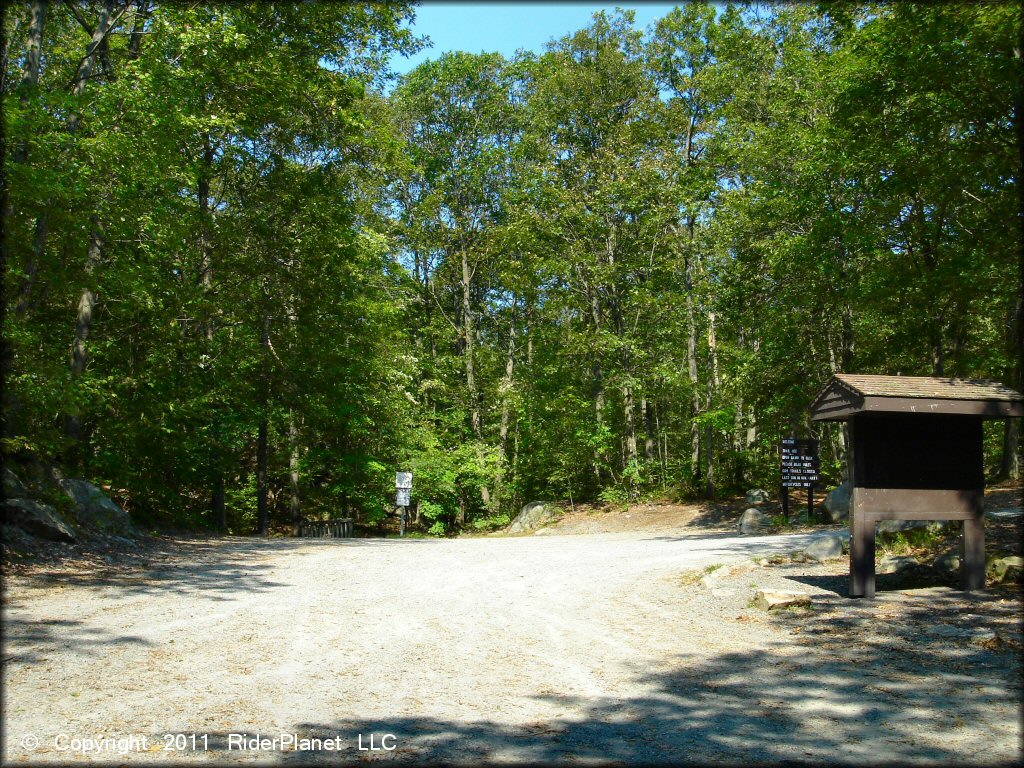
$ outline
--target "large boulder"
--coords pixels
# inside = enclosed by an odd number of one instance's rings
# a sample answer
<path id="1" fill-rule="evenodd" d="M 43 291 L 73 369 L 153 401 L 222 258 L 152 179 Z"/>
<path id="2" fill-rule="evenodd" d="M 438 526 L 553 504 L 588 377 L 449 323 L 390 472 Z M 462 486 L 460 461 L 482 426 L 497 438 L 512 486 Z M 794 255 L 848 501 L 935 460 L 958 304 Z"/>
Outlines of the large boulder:
<path id="1" fill-rule="evenodd" d="M 842 556 L 843 548 L 843 537 L 836 535 L 827 535 L 817 537 L 810 542 L 804 549 L 801 554 L 806 558 L 818 561 L 823 561 L 838 558 Z"/>
<path id="2" fill-rule="evenodd" d="M 16 499 L 27 498 L 31 495 L 16 474 L 7 467 L 4 467 L 2 472 L 3 478 L 3 496 L 7 499 Z"/>
<path id="3" fill-rule="evenodd" d="M 6 499 L 2 505 L 3 523 L 16 526 L 29 533 L 44 539 L 71 543 L 77 539 L 77 534 L 72 526 L 67 523 L 52 506 L 30 499 Z"/>
<path id="4" fill-rule="evenodd" d="M 905 520 L 883 520 L 878 522 L 877 527 L 877 532 L 879 535 L 886 534 L 891 534 L 915 530 L 927 530 L 933 532 L 940 532 L 946 529 L 949 525 L 949 521 Z"/>
<path id="5" fill-rule="evenodd" d="M 63 479 L 59 481 L 60 487 L 74 503 L 76 508 L 76 516 L 79 522 L 106 534 L 129 537 L 133 537 L 139 535 L 132 525 L 129 514 L 110 499 L 95 485 L 79 479 Z"/>
<path id="6" fill-rule="evenodd" d="M 937 558 L 933 563 L 933 568 L 940 573 L 950 575 L 960 572 L 961 558 L 957 552 L 946 552 Z"/>
<path id="7" fill-rule="evenodd" d="M 881 560 L 876 570 L 876 574 L 894 574 L 903 572 L 912 569 L 920 564 L 918 560 L 911 556 L 904 556 L 886 555 Z"/>
<path id="8" fill-rule="evenodd" d="M 552 504 L 544 502 L 532 502 L 525 505 L 518 516 L 512 521 L 506 530 L 510 533 L 523 533 L 535 530 L 557 518 L 559 514 L 559 509 Z"/>
<path id="9" fill-rule="evenodd" d="M 761 504 L 766 502 L 770 499 L 768 493 L 762 489 L 754 488 L 756 489 L 751 489 L 746 492 L 746 503 L 751 504 Z"/>
<path id="10" fill-rule="evenodd" d="M 761 532 L 770 525 L 770 518 L 758 509 L 751 507 L 744 511 L 737 523 L 738 531 L 742 534 L 755 534 Z"/>
<path id="11" fill-rule="evenodd" d="M 994 578 L 997 582 L 1004 583 L 1014 581 L 1020 581 L 1024 572 L 1024 558 L 1017 556 L 1010 556 L 996 559 L 991 564 L 990 569 Z"/>
<path id="12" fill-rule="evenodd" d="M 834 523 L 841 522 L 849 518 L 851 501 L 851 486 L 848 480 L 844 482 L 827 494 L 823 505 L 829 520 Z"/>

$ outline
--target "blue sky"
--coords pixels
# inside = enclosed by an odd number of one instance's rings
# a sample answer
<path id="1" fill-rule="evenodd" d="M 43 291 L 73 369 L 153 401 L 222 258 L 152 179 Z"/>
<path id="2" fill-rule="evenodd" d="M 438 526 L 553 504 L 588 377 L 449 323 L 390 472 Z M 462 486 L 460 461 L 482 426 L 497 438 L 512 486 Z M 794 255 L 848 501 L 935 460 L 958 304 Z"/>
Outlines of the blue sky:
<path id="1" fill-rule="evenodd" d="M 473 53 L 497 51 L 510 58 L 519 48 L 542 52 L 547 41 L 576 31 L 586 26 L 594 12 L 601 10 L 611 11 L 616 7 L 635 10 L 637 28 L 642 29 L 668 13 L 677 3 L 650 2 L 616 3 L 574 2 L 440 2 L 436 0 L 426 0 L 416 10 L 416 22 L 413 29 L 418 35 L 427 35 L 434 45 L 409 58 L 397 56 L 391 60 L 392 69 L 402 75 L 427 59 L 437 59 L 443 52 L 461 50 Z"/>

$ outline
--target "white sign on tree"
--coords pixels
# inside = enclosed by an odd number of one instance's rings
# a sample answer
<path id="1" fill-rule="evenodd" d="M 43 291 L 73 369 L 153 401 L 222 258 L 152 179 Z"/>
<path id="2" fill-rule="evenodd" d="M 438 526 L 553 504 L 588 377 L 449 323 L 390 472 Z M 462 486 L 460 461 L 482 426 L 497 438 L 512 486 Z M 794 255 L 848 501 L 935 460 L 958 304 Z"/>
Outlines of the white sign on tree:
<path id="1" fill-rule="evenodd" d="M 413 472 L 400 472 L 396 472 L 396 489 L 411 489 L 413 486 Z"/>

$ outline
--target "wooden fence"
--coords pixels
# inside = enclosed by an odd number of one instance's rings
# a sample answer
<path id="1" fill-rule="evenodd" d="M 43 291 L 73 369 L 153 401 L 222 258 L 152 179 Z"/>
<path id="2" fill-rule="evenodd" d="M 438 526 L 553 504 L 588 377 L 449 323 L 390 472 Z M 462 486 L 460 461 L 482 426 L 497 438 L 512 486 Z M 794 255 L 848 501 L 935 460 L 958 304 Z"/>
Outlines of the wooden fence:
<path id="1" fill-rule="evenodd" d="M 353 534 L 353 518 L 348 518 L 322 521 L 302 521 L 299 526 L 299 537 L 314 537 L 351 538 Z"/>

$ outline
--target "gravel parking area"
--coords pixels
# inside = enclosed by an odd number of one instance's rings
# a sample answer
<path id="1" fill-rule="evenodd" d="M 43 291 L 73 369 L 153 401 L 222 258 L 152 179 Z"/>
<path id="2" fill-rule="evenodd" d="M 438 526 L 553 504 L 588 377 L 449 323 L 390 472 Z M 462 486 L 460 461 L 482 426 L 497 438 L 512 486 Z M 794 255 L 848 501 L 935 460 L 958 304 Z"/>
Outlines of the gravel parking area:
<path id="1" fill-rule="evenodd" d="M 753 558 L 800 548 L 810 534 L 742 538 L 726 532 L 638 532 L 431 540 L 171 540 L 151 562 L 80 570 L 57 569 L 7 578 L 4 612 L 4 760 L 65 763 L 83 757 L 106 761 L 334 762 L 379 759 L 421 762 L 651 762 L 1010 763 L 1021 759 L 1020 590 L 997 590 L 973 597 L 945 587 L 893 591 L 881 581 L 875 602 L 845 598 L 846 560 L 761 567 Z M 756 587 L 805 590 L 815 599 L 812 609 L 765 613 L 749 606 Z"/>

